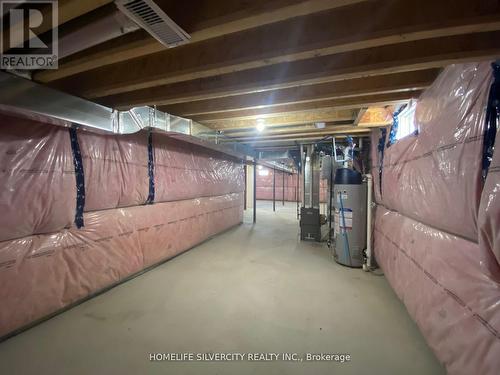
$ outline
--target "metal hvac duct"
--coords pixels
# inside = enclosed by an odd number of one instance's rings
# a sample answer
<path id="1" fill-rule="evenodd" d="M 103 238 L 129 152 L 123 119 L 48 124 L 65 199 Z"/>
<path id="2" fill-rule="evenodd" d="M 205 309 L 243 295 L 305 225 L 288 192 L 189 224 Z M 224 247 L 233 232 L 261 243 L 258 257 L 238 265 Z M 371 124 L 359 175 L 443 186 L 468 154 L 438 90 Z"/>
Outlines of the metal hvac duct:
<path id="1" fill-rule="evenodd" d="M 219 144 L 219 140 L 225 137 L 216 131 L 191 120 L 169 114 L 146 106 L 133 108 L 127 111 L 120 111 L 74 96 L 64 93 L 8 73 L 0 72 L 0 111 L 60 126 L 77 126 L 93 132 L 123 134 L 135 133 L 143 129 L 149 129 L 166 134 L 171 137 L 208 148 L 242 159 L 255 158 L 256 154 L 253 149 L 238 142 Z"/>

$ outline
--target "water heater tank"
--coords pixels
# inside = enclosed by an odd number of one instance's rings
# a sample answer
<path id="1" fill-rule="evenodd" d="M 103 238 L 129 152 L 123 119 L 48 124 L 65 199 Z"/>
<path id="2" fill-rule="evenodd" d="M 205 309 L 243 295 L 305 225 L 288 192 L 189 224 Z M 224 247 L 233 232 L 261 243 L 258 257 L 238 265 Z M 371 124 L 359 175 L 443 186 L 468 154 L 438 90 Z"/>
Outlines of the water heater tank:
<path id="1" fill-rule="evenodd" d="M 358 172 L 347 168 L 341 168 L 336 171 L 334 182 L 333 196 L 334 248 L 334 258 L 340 264 L 352 267 L 362 267 L 363 261 L 363 252 L 366 247 L 366 225 L 367 185 L 363 181 L 362 175 Z"/>

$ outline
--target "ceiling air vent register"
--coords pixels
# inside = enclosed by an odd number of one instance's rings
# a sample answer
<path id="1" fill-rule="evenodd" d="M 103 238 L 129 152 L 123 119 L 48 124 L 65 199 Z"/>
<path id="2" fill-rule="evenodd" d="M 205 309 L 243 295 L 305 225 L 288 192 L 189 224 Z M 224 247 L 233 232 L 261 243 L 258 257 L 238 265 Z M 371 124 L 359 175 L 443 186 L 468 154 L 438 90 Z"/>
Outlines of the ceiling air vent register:
<path id="1" fill-rule="evenodd" d="M 115 3 L 120 10 L 150 34 L 162 44 L 169 48 L 175 47 L 190 42 L 190 36 L 179 26 L 156 4 L 151 0 L 115 0 Z"/>

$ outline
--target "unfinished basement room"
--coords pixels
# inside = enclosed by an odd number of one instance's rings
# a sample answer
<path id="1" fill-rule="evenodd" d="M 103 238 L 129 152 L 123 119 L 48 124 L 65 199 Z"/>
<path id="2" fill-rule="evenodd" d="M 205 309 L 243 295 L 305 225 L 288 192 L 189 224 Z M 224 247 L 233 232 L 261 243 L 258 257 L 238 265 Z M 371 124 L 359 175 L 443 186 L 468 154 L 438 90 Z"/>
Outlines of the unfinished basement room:
<path id="1" fill-rule="evenodd" d="M 0 375 L 274 374 L 349 375 L 496 375 L 500 373 L 500 147 L 496 147 L 500 118 L 500 0 L 0 0 Z"/>

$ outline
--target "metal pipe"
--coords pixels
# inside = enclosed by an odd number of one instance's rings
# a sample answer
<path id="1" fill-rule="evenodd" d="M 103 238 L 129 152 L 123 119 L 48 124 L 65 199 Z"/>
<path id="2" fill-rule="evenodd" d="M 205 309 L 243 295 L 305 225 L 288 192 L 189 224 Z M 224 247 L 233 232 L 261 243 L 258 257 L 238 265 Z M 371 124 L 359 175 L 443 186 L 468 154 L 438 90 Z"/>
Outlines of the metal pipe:
<path id="1" fill-rule="evenodd" d="M 304 150 L 303 145 L 300 146 L 301 158 L 301 170 L 303 186 L 302 193 L 302 198 L 301 203 L 302 201 L 302 205 L 304 208 L 306 203 L 305 200 L 305 161 Z"/>
<path id="2" fill-rule="evenodd" d="M 352 263 L 351 255 L 350 254 L 349 243 L 347 235 L 347 230 L 345 218 L 345 213 L 343 203 L 343 199 L 342 194 L 343 193 L 339 192 L 338 197 L 340 205 L 341 214 L 343 229 L 342 234 L 343 232 L 344 246 L 344 254 L 346 258 L 346 263 L 348 260 L 348 264 L 351 265 Z"/>
<path id="3" fill-rule="evenodd" d="M 253 222 L 255 225 L 256 221 L 256 174 L 257 164 L 255 159 L 254 158 L 253 165 Z"/>
<path id="4" fill-rule="evenodd" d="M 334 159 L 335 164 L 337 161 L 337 157 L 336 146 L 335 137 L 333 137 L 333 143 Z"/>
<path id="5" fill-rule="evenodd" d="M 366 256 L 366 262 L 363 266 L 364 271 L 370 271 L 372 267 L 372 242 L 371 244 L 372 238 L 372 196 L 373 180 L 371 174 L 366 174 L 365 176 L 367 183 L 367 228 L 366 239 L 367 243 Z"/>
<path id="6" fill-rule="evenodd" d="M 310 153 L 307 153 L 311 156 L 309 161 L 310 165 L 310 174 L 311 178 L 310 187 L 310 208 L 314 208 L 314 167 L 313 169 L 314 163 L 314 151 L 315 149 L 314 144 L 308 147 L 310 147 Z M 319 199 L 318 202 L 319 204 Z"/>

